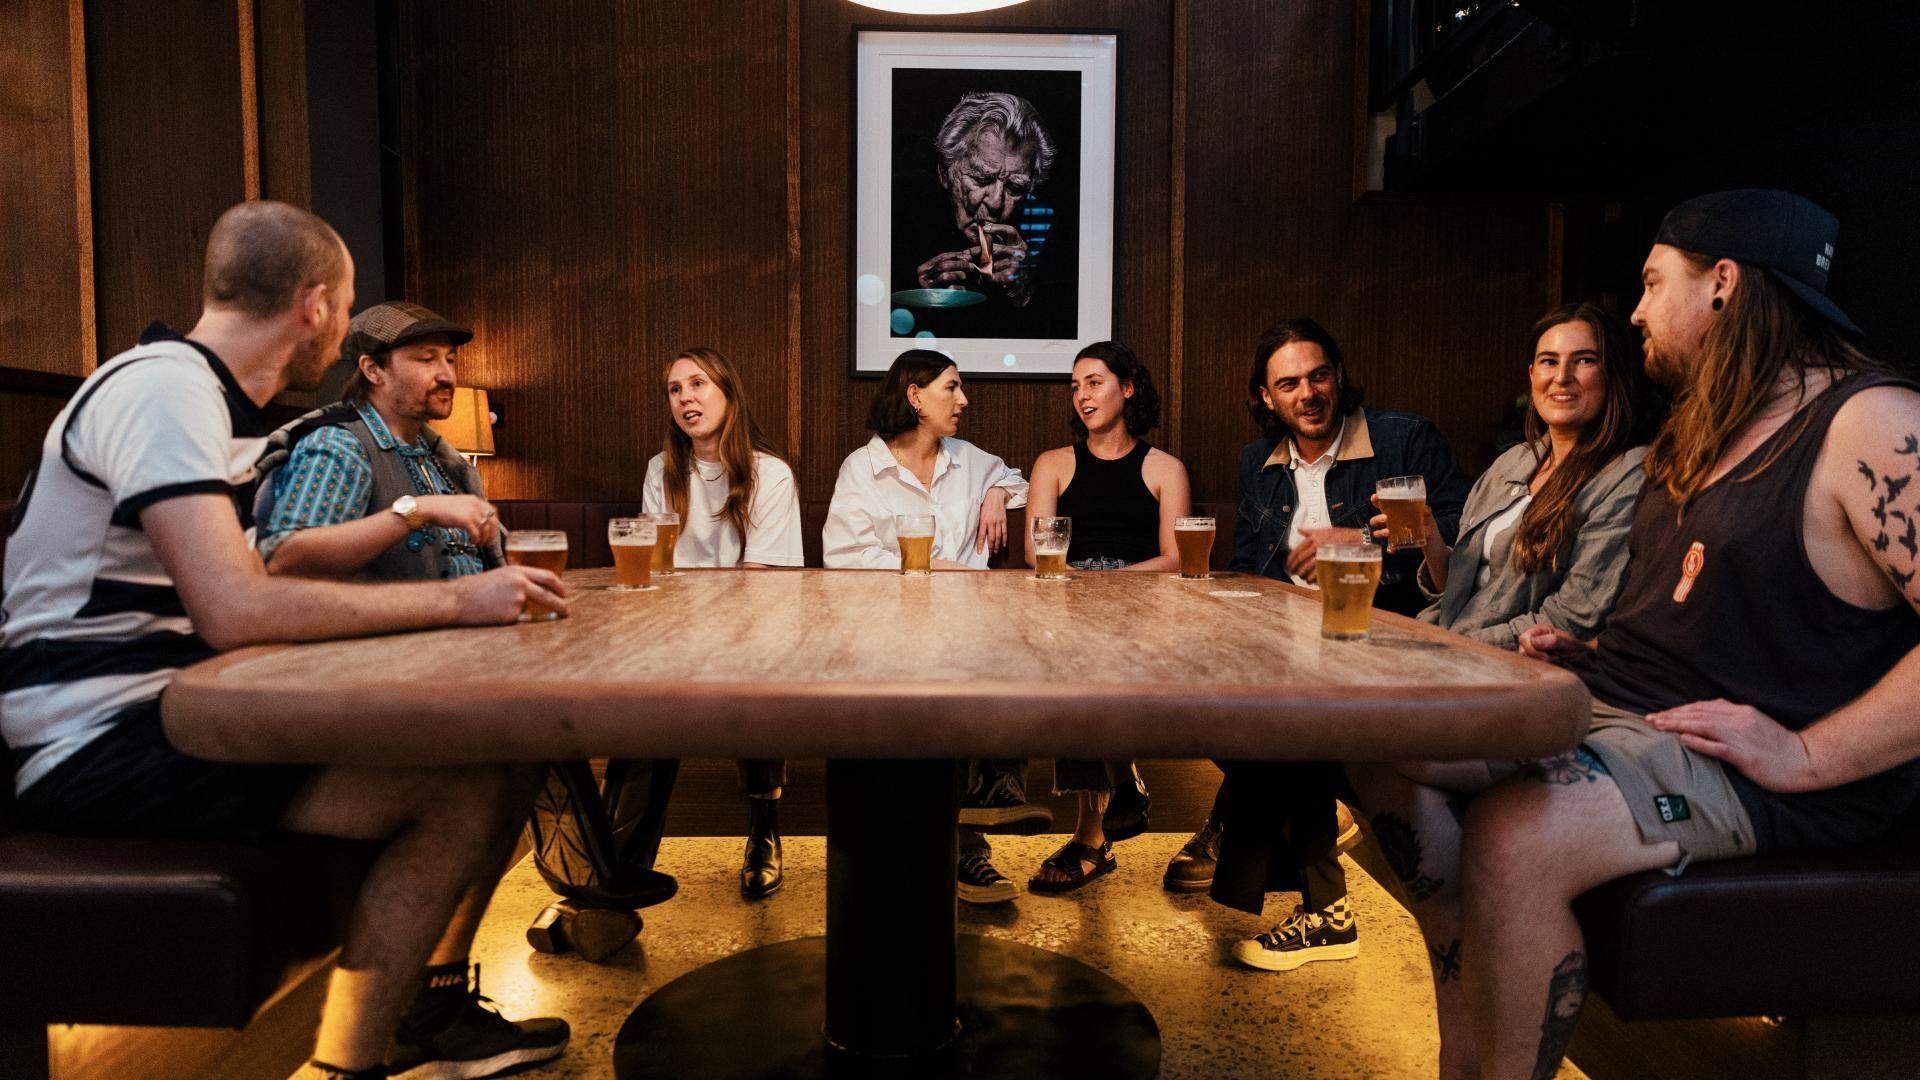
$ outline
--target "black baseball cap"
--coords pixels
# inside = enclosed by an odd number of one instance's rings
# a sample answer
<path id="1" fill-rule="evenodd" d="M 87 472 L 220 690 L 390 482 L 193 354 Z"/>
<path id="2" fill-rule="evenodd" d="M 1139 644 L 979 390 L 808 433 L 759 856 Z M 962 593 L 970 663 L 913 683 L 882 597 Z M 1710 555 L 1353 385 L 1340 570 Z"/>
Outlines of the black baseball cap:
<path id="1" fill-rule="evenodd" d="M 467 344 L 474 336 L 471 330 L 447 320 L 421 305 L 401 301 L 382 303 L 366 309 L 353 317 L 342 345 L 342 357 L 352 363 L 362 355 L 372 355 L 430 336 L 446 336 L 455 347 Z"/>
<path id="2" fill-rule="evenodd" d="M 1854 335 L 1863 333 L 1825 293 L 1839 224 L 1835 216 L 1816 204 L 1790 192 L 1768 189 L 1738 189 L 1702 195 L 1678 204 L 1665 217 L 1654 241 L 1714 259 L 1727 258 L 1766 269 L 1775 279 L 1835 326 Z"/>

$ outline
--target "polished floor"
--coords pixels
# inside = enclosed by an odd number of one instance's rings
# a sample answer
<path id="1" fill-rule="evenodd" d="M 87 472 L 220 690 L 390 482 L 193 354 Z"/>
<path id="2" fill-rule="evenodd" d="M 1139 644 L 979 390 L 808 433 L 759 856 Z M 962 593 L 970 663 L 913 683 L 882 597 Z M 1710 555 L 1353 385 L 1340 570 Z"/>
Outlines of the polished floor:
<path id="1" fill-rule="evenodd" d="M 1160 889 L 1160 872 L 1186 835 L 1159 832 L 1118 845 L 1119 870 L 1069 897 L 1027 896 L 993 909 L 961 905 L 962 930 L 1058 951 L 1095 966 L 1123 982 L 1151 1009 L 1161 1027 L 1164 1078 L 1388 1078 L 1433 1076 L 1437 1042 L 1424 948 L 1411 917 L 1363 872 L 1349 868 L 1362 945 L 1358 959 L 1312 964 L 1285 975 L 1247 971 L 1225 959 L 1230 944 L 1263 928 L 1263 921 L 1217 906 L 1203 896 L 1173 896 Z M 574 1025 L 574 1045 L 561 1060 L 527 1075 L 544 1078 L 608 1076 L 614 1036 L 637 1001 L 687 971 L 745 948 L 824 933 L 825 843 L 819 836 L 786 840 L 787 884 L 774 897 L 751 905 L 739 899 L 734 877 L 741 841 L 733 838 L 669 838 L 658 867 L 679 877 L 681 892 L 672 902 L 645 911 L 646 927 L 639 940 L 603 964 L 531 952 L 523 929 L 553 897 L 529 862 L 517 866 L 502 885 L 473 952 L 483 969 L 483 987 L 510 1017 L 544 1012 L 564 1016 Z M 1021 883 L 1062 837 L 994 838 L 996 867 Z M 1275 921 L 1284 896 L 1276 895 L 1269 910 Z M 1584 1076 L 1569 1064 L 1560 1077 Z"/>

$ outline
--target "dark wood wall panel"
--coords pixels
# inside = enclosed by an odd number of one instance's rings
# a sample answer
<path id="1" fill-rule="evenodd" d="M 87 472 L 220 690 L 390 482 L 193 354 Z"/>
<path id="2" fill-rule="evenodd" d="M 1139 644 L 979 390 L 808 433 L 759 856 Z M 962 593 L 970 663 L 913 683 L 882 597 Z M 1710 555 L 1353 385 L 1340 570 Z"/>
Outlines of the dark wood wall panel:
<path id="1" fill-rule="evenodd" d="M 877 22 L 881 14 L 846 3 L 816 3 L 803 6 L 801 70 L 803 290 L 802 321 L 804 461 L 796 463 L 805 499 L 826 500 L 843 457 L 869 437 L 862 425 L 876 381 L 849 376 L 852 123 L 851 76 L 854 27 Z M 1170 266 L 1170 131 L 1172 88 L 1172 3 L 1161 0 L 1032 0 L 1017 7 L 940 21 L 939 26 L 1045 30 L 1068 29 L 1111 30 L 1120 33 L 1119 168 L 1116 185 L 1115 337 L 1133 346 L 1163 386 L 1168 377 Z M 1069 404 L 1064 382 L 1000 382 L 976 380 L 967 387 L 970 404 L 959 435 L 1026 471 L 1040 451 L 1067 442 Z"/>
<path id="2" fill-rule="evenodd" d="M 79 0 L 6 0 L 0 3 L 0 71 L 5 73 L 6 87 L 0 94 L 0 237 L 6 237 L 7 258 L 0 260 L 0 366 L 77 376 L 91 370 L 93 359 L 91 228 L 88 212 L 87 113 Z"/>
<path id="3" fill-rule="evenodd" d="M 1357 56 L 1352 8 L 1344 3 L 1274 4 L 1251 0 L 1214 0 L 1192 6 L 1189 28 L 1193 75 L 1188 85 L 1184 448 L 1200 501 L 1232 498 L 1238 449 L 1255 434 L 1243 406 L 1254 341 L 1266 324 L 1286 315 L 1311 315 L 1333 332 L 1373 406 L 1417 412 L 1436 420 L 1470 469 L 1490 462 L 1492 436 L 1524 388 L 1524 332 L 1553 298 L 1547 270 L 1548 207 L 1537 201 L 1515 204 L 1354 201 L 1352 178 L 1353 91 Z"/>
<path id="4" fill-rule="evenodd" d="M 776 0 L 753 0 L 729 6 L 723 25 L 707 7 L 658 4 L 407 5 L 401 23 L 406 160 L 411 190 L 407 295 L 475 328 L 477 340 L 464 351 L 463 379 L 492 391 L 502 414 L 497 457 L 484 466 L 491 493 L 500 497 L 583 499 L 638 497 L 647 459 L 660 448 L 667 421 L 659 374 L 679 348 L 709 344 L 735 359 L 758 400 L 755 413 L 775 445 L 783 444 L 787 289 L 785 118 L 786 8 Z"/>
<path id="5" fill-rule="evenodd" d="M 102 359 L 130 347 L 148 320 L 163 319 L 182 331 L 195 321 L 199 308 L 204 250 L 210 228 L 225 209 L 248 196 L 249 107 L 243 99 L 252 75 L 242 71 L 242 17 L 236 0 L 177 0 L 161 12 L 151 4 L 97 0 L 85 4 L 98 347 Z"/>

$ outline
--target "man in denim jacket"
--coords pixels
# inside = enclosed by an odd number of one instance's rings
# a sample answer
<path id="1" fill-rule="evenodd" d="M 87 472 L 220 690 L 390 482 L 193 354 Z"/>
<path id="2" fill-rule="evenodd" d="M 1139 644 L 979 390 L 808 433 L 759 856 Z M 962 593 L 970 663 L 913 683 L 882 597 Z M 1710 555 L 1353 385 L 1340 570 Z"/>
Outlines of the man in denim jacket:
<path id="1" fill-rule="evenodd" d="M 1248 384 L 1248 407 L 1263 435 L 1243 448 L 1231 569 L 1312 587 L 1315 581 L 1314 530 L 1331 527 L 1366 528 L 1375 511 L 1371 497 L 1381 477 L 1424 476 L 1429 504 L 1446 540 L 1453 542 L 1470 483 L 1432 423 L 1414 415 L 1364 409 L 1333 336 L 1311 319 L 1297 317 L 1271 326 L 1255 347 Z M 1358 951 L 1357 925 L 1346 903 L 1345 880 L 1336 849 L 1338 768 L 1324 763 L 1230 763 L 1209 820 L 1167 867 L 1166 886 L 1178 892 L 1208 888 L 1215 901 L 1258 914 L 1271 889 L 1300 889 L 1303 905 L 1270 932 L 1236 945 L 1235 957 L 1255 968 L 1286 971 L 1310 961 L 1352 958 Z M 1417 549 L 1386 556 L 1374 606 L 1409 616 L 1426 604 L 1414 578 L 1422 555 Z"/>

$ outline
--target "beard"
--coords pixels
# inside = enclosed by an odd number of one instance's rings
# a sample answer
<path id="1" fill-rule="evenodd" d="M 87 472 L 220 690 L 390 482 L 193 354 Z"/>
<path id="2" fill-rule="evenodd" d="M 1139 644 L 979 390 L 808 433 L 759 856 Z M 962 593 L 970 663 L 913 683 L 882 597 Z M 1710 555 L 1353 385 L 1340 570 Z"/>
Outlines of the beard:
<path id="1" fill-rule="evenodd" d="M 1649 336 L 1644 338 L 1643 345 L 1644 369 L 1650 381 L 1668 392 L 1677 392 L 1684 389 L 1688 381 L 1690 366 L 1682 357 L 1675 356 L 1673 350 Z"/>
<path id="2" fill-rule="evenodd" d="M 318 390 L 325 373 L 332 364 L 339 347 L 339 340 L 329 333 L 322 333 L 295 348 L 287 368 L 288 384 L 291 389 L 306 391 Z"/>

